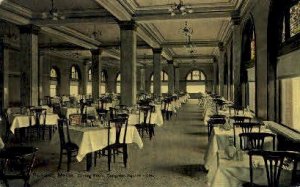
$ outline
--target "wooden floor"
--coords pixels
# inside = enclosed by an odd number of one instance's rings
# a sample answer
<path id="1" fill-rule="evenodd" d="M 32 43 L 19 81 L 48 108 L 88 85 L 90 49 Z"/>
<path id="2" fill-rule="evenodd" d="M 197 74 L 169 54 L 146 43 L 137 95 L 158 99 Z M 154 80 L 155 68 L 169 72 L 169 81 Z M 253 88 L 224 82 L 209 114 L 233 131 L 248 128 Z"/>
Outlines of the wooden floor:
<path id="1" fill-rule="evenodd" d="M 197 187 L 202 186 L 206 186 L 206 173 L 201 170 L 203 162 L 203 158 L 207 143 L 206 128 L 203 124 L 199 107 L 196 100 L 191 100 L 179 110 L 177 117 L 173 115 L 172 120 L 165 122 L 164 127 L 156 127 L 155 132 L 155 137 L 150 141 L 144 137 L 144 148 L 140 150 L 137 146 L 133 144 L 129 146 L 129 161 L 128 168 L 124 168 L 122 164 L 122 157 L 118 158 L 116 163 L 112 163 L 112 169 L 109 173 L 107 170 L 106 158 L 100 158 L 97 163 L 97 167 L 93 167 L 91 172 L 85 172 L 85 160 L 80 163 L 74 161 L 70 172 L 66 172 L 66 162 L 64 162 L 61 170 L 57 171 L 59 145 L 49 145 L 49 142 L 44 142 L 37 145 L 40 148 L 38 158 L 39 165 L 35 169 L 31 181 L 32 186 L 40 186 L 44 187 L 63 186 L 77 187 L 84 186 L 126 186 L 130 187 L 139 186 L 181 186 L 193 186 Z M 11 183 L 12 186 L 20 186 L 19 180 Z"/>

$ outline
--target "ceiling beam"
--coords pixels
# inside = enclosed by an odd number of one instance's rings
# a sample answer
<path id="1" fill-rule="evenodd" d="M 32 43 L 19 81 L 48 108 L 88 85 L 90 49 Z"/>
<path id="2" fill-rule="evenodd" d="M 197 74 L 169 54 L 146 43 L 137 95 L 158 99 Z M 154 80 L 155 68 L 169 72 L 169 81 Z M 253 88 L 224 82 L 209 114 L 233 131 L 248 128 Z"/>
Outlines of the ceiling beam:
<path id="1" fill-rule="evenodd" d="M 219 41 L 215 40 L 217 41 L 213 41 L 197 40 L 192 41 L 194 40 L 191 41 L 191 42 L 194 47 L 217 47 L 219 42 Z M 162 47 L 165 48 L 163 47 L 178 48 L 183 47 L 187 45 L 187 42 L 185 41 L 171 41 L 169 42 L 165 42 L 161 44 Z"/>
<path id="2" fill-rule="evenodd" d="M 131 14 L 129 13 L 128 12 L 117 0 L 93 0 L 97 3 L 104 8 L 114 16 L 114 17 L 120 21 L 130 21 L 132 18 Z"/>

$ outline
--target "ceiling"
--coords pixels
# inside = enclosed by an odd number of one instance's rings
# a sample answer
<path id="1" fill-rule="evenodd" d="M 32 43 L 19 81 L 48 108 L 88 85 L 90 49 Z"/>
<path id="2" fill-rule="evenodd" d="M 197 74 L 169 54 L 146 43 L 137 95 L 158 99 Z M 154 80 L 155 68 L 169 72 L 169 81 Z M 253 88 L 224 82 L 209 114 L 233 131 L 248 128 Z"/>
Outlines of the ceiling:
<path id="1" fill-rule="evenodd" d="M 55 21 L 48 19 L 41 19 L 41 14 L 49 11 L 51 4 L 51 0 L 6 0 L 0 8 L 5 9 L 9 8 L 11 12 L 15 11 L 18 16 L 22 15 L 19 11 L 21 9 L 31 15 L 29 21 L 41 27 L 42 31 L 39 38 L 39 42 L 43 49 L 48 51 L 47 46 L 52 49 L 60 45 L 62 49 L 57 48 L 56 53 L 60 50 L 59 54 L 66 53 L 66 56 L 80 56 L 79 60 L 91 58 L 89 50 L 98 46 L 103 47 L 105 51 L 104 56 L 119 59 L 120 29 L 116 21 L 136 20 L 138 27 L 137 34 L 138 38 L 137 55 L 139 59 L 138 62 L 152 55 L 152 47 L 162 47 L 164 51 L 162 56 L 166 59 L 174 59 L 180 63 L 189 60 L 194 62 L 197 58 L 201 59 L 201 63 L 207 59 L 207 62 L 211 62 L 213 57 L 218 54 L 218 43 L 223 42 L 230 27 L 230 16 L 233 11 L 237 9 L 239 3 L 244 2 L 244 0 L 185 0 L 183 4 L 192 6 L 194 12 L 192 14 L 171 16 L 168 11 L 169 7 L 180 0 L 83 0 L 72 0 L 72 4 L 67 0 L 54 0 L 54 5 L 65 18 L 60 20 Z M 191 38 L 193 49 L 193 54 L 187 49 L 186 40 L 182 32 L 185 22 L 193 31 Z M 96 38 L 92 38 L 92 33 L 96 31 L 98 33 Z M 4 17 L 2 19 L 10 19 Z"/>

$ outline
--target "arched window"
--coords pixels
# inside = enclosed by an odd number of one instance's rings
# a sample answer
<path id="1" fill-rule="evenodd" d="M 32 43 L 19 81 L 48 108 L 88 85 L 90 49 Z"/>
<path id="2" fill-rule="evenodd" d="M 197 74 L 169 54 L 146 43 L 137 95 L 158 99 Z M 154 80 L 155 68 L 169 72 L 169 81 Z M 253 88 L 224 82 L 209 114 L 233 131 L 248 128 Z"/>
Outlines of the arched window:
<path id="1" fill-rule="evenodd" d="M 116 79 L 116 93 L 121 93 L 121 75 L 122 74 L 118 73 Z"/>
<path id="2" fill-rule="evenodd" d="M 283 19 L 282 39 L 282 42 L 284 42 L 290 38 L 300 33 L 300 23 L 299 19 L 300 15 L 300 1 L 291 1 L 291 3 L 287 6 L 287 10 L 285 10 L 285 13 Z"/>
<path id="3" fill-rule="evenodd" d="M 58 95 L 57 92 L 58 94 L 58 83 L 59 79 L 58 72 L 56 68 L 52 67 L 50 71 L 50 97 L 54 97 Z"/>
<path id="4" fill-rule="evenodd" d="M 71 73 L 70 78 L 71 76 L 70 87 L 70 95 L 73 96 L 78 96 L 79 94 L 79 87 L 80 75 L 79 68 L 77 66 L 73 65 L 71 68 L 71 72 L 69 73 Z"/>
<path id="5" fill-rule="evenodd" d="M 88 81 L 86 89 L 87 89 L 86 92 L 87 95 L 92 95 L 92 72 L 91 67 L 88 71 Z"/>
<path id="6" fill-rule="evenodd" d="M 205 76 L 203 72 L 199 70 L 192 70 L 191 72 L 187 74 L 186 79 L 186 91 L 189 93 L 198 93 L 200 92 L 205 93 L 206 88 L 205 85 L 205 80 L 206 80 Z"/>
<path id="7" fill-rule="evenodd" d="M 100 89 L 102 94 L 106 93 L 106 87 L 107 83 L 106 74 L 105 70 L 102 70 L 101 73 L 101 88 Z"/>
<path id="8" fill-rule="evenodd" d="M 160 74 L 161 78 L 161 93 L 168 93 L 168 75 L 165 71 L 161 71 L 161 76 Z M 155 92 L 153 90 L 153 77 L 154 77 L 152 73 L 150 80 L 151 78 L 151 85 L 150 89 L 151 93 Z"/>

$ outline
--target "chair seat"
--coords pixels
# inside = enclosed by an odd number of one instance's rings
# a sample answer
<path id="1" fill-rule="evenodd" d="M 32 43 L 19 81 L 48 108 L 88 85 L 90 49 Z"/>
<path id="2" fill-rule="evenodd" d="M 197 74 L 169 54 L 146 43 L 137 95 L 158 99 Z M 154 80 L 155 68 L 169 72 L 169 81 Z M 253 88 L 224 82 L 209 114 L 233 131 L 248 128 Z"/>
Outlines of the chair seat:
<path id="1" fill-rule="evenodd" d="M 15 147 L 10 147 L 4 148 L 4 149 L 0 151 L 0 158 L 14 158 L 27 156 L 32 154 L 36 152 L 39 149 L 32 147 L 27 147 L 17 146 L 13 146 Z"/>
<path id="2" fill-rule="evenodd" d="M 71 142 L 69 142 L 65 144 L 66 149 L 68 149 L 70 151 L 77 151 L 79 149 L 78 145 L 75 144 Z"/>

